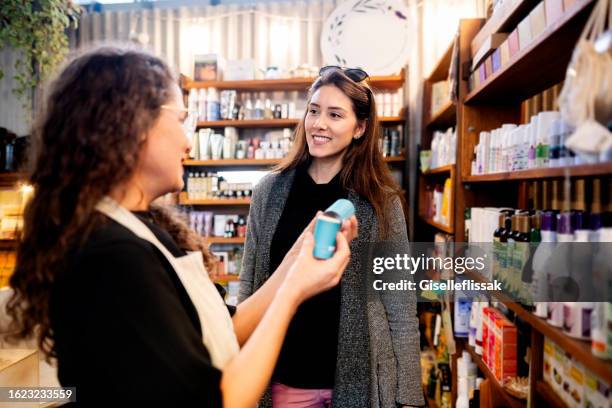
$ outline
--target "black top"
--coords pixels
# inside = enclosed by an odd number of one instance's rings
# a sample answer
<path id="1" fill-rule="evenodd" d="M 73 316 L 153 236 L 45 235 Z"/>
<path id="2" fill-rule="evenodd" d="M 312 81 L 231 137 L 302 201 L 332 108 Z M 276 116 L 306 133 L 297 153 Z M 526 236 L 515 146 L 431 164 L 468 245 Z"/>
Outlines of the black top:
<path id="1" fill-rule="evenodd" d="M 288 329 L 275 371 L 273 380 L 292 387 L 310 389 L 333 388 L 337 355 L 340 306 L 340 285 L 337 286 L 306 301 L 299 307 Z M 305 166 L 297 169 L 291 189 L 271 243 L 270 256 L 270 273 L 276 270 L 293 244 L 315 215 L 318 210 L 324 210 L 338 199 L 347 197 L 347 191 L 341 187 L 338 173 L 328 184 L 316 184 L 307 172 Z"/>
<path id="2" fill-rule="evenodd" d="M 135 401 L 177 406 L 189 403 L 200 407 L 222 407 L 220 387 L 221 371 L 212 366 L 210 355 L 203 344 L 200 322 L 195 308 L 174 270 L 159 250 L 150 243 L 139 238 L 128 229 L 105 216 L 102 225 L 95 229 L 83 245 L 73 250 L 66 258 L 66 267 L 53 285 L 50 303 L 50 316 L 58 361 L 58 378 L 63 386 L 76 387 L 77 404 L 86 406 L 99 405 L 113 401 L 109 406 L 134 405 Z M 136 213 L 147 225 L 164 246 L 176 257 L 185 254 L 165 231 L 155 225 L 144 213 Z"/>

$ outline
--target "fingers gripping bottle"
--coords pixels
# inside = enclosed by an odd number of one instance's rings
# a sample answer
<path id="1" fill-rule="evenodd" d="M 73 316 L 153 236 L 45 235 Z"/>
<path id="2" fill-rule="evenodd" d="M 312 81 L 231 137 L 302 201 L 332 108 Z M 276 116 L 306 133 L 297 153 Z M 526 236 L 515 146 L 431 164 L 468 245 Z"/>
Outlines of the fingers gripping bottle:
<path id="1" fill-rule="evenodd" d="M 314 246 L 313 257 L 320 259 L 328 259 L 332 257 L 336 248 L 336 236 L 341 227 L 343 221 L 351 217 L 355 212 L 354 206 L 349 200 L 343 199 L 339 199 L 327 209 L 317 219 L 314 229 Z"/>

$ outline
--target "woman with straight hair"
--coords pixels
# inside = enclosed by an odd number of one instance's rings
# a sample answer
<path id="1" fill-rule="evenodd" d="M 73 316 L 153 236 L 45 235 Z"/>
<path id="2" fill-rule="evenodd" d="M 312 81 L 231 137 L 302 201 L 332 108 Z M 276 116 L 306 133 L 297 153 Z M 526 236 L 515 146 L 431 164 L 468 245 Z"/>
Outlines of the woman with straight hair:
<path id="1" fill-rule="evenodd" d="M 45 356 L 57 359 L 59 381 L 65 387 L 76 387 L 76 404 L 87 406 L 150 406 L 253 407 L 268 385 L 288 324 L 300 303 L 311 296 L 337 284 L 349 258 L 348 241 L 356 235 L 356 220 L 351 219 L 337 236 L 338 248 L 332 259 L 323 261 L 313 258 L 312 223 L 300 236 L 276 269 L 275 276 L 235 310 L 228 310 L 207 274 L 206 266 L 214 260 L 199 238 L 172 214 L 151 204 L 156 198 L 183 188 L 183 160 L 191 145 L 182 128 L 188 114 L 175 77 L 162 60 L 142 50 L 105 46 L 88 52 L 70 61 L 51 86 L 46 108 L 34 133 L 34 162 L 29 180 L 35 192 L 25 211 L 23 236 L 18 248 L 16 269 L 9 282 L 15 293 L 6 307 L 13 324 L 13 337 L 25 338 L 35 335 Z"/>
<path id="2" fill-rule="evenodd" d="M 396 247 L 408 249 L 408 241 L 401 189 L 394 181 L 379 149 L 380 134 L 374 95 L 366 81 L 367 75 L 363 70 L 323 67 L 310 89 L 306 112 L 296 129 L 293 149 L 272 174 L 266 176 L 255 188 L 251 203 L 241 278 L 240 300 L 245 301 L 270 279 L 297 236 L 296 232 L 304 228 L 316 212 L 326 208 L 339 198 L 347 198 L 354 204 L 360 231 L 358 239 L 351 243 L 351 259 L 340 284 L 302 304 L 291 322 L 274 373 L 270 392 L 262 402 L 262 406 L 287 407 L 392 407 L 424 404 L 421 386 L 418 322 L 416 316 L 416 296 L 411 292 L 390 293 L 369 291 L 367 258 L 372 244 L 390 242 Z"/>

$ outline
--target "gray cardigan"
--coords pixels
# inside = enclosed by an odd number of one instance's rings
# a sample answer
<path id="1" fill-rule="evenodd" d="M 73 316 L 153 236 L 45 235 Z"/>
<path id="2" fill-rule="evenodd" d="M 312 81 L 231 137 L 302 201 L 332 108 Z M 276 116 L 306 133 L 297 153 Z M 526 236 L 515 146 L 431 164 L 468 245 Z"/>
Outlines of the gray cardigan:
<path id="1" fill-rule="evenodd" d="M 395 293 L 367 291 L 368 279 L 363 272 L 371 263 L 362 267 L 363 255 L 370 251 L 369 243 L 377 241 L 378 225 L 371 204 L 353 191 L 349 191 L 348 199 L 355 205 L 359 228 L 359 237 L 349 244 L 352 255 L 341 281 L 341 307 L 336 372 L 332 406 L 344 408 L 394 408 L 400 405 L 424 405 L 421 383 L 418 322 L 416 316 L 416 298 L 413 292 L 399 292 Z M 245 247 L 241 272 L 239 301 L 241 302 L 262 286 L 268 277 L 271 242 L 286 202 L 295 174 L 295 169 L 280 173 L 272 173 L 264 177 L 254 189 L 250 207 Z M 393 202 L 391 217 L 398 221 L 389 241 L 404 248 L 409 248 L 405 221 L 400 202 Z M 260 406 L 271 407 L 269 391 L 264 397 Z"/>

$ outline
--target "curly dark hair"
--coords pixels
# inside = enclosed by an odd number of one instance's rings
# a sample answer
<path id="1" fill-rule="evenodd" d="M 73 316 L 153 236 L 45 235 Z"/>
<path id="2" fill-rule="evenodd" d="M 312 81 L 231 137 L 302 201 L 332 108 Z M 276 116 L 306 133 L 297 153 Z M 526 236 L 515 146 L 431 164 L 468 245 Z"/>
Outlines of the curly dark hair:
<path id="1" fill-rule="evenodd" d="M 31 150 L 31 168 L 29 178 L 35 192 L 25 211 L 22 239 L 18 247 L 16 268 L 10 280 L 14 293 L 7 305 L 7 311 L 12 320 L 9 339 L 26 338 L 36 334 L 39 346 L 47 358 L 55 357 L 49 314 L 49 298 L 54 281 L 63 268 L 64 260 L 69 250 L 80 243 L 104 218 L 95 209 L 96 204 L 115 187 L 128 180 L 135 170 L 146 134 L 160 114 L 160 106 L 171 101 L 176 80 L 168 66 L 159 58 L 134 47 L 102 46 L 83 53 L 70 61 L 50 86 L 45 108 L 34 128 Z M 157 218 L 172 228 L 178 243 L 204 250 L 203 245 L 167 212 L 157 211 Z"/>

